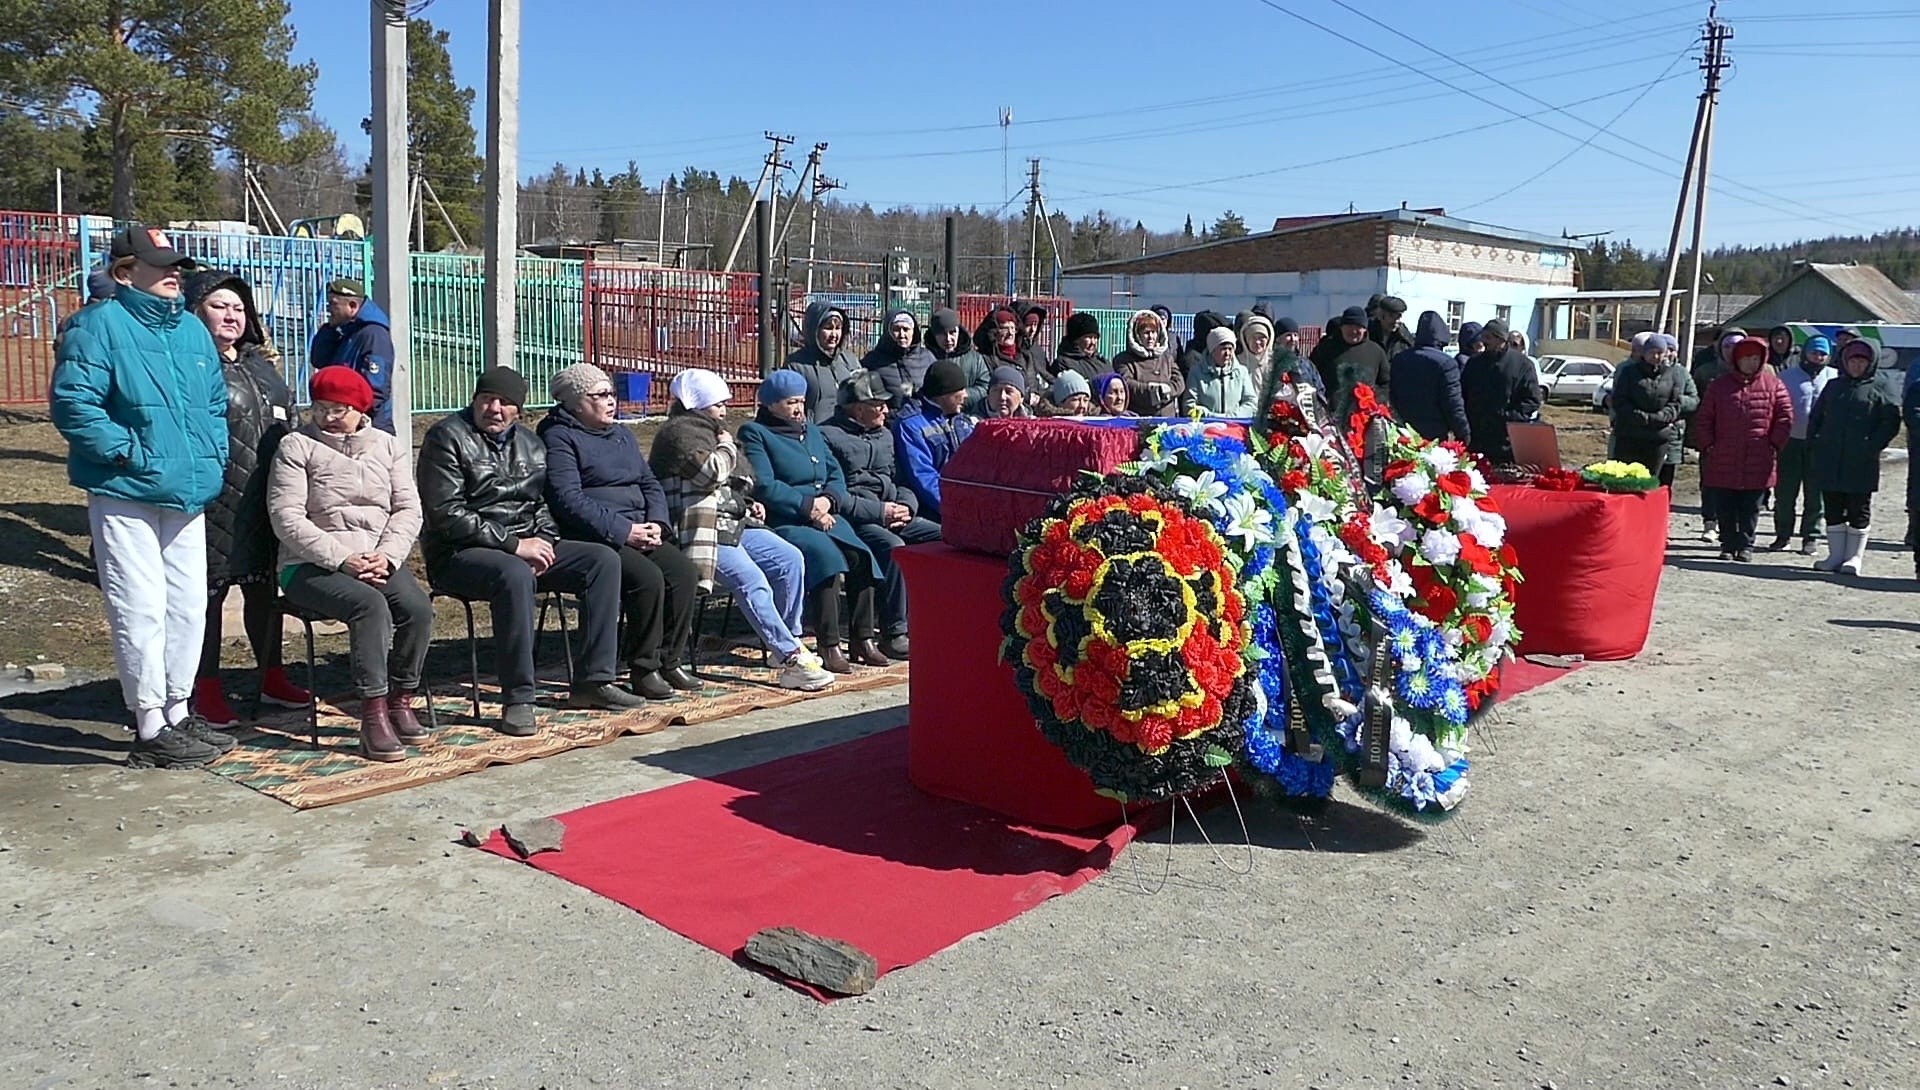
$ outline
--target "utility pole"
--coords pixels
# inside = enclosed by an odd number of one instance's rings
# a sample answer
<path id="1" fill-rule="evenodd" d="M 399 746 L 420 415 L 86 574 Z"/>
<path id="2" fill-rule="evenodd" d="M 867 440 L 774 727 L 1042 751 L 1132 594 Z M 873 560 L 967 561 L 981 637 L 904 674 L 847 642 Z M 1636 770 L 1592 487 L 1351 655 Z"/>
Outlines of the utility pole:
<path id="1" fill-rule="evenodd" d="M 1700 66 L 1705 74 L 1705 86 L 1699 98 L 1694 129 L 1676 207 L 1654 329 L 1664 331 L 1677 310 L 1674 304 L 1675 284 L 1680 258 L 1679 240 L 1686 217 L 1689 188 L 1694 190 L 1692 246 L 1694 251 L 1691 286 L 1688 302 L 1689 319 L 1681 333 L 1681 365 L 1688 365 L 1694 349 L 1694 333 L 1703 258 L 1704 227 L 1710 170 L 1712 137 L 1721 77 L 1728 64 L 1726 45 L 1733 35 L 1731 27 L 1717 19 L 1717 0 L 1710 7 L 1703 33 L 1706 48 Z"/>
<path id="2" fill-rule="evenodd" d="M 250 174 L 247 156 L 243 152 L 239 157 L 238 165 L 242 191 L 242 222 L 251 225 L 251 204 L 252 192 L 249 182 Z"/>
<path id="3" fill-rule="evenodd" d="M 842 183 L 824 176 L 816 175 L 810 202 L 810 217 L 805 290 L 808 294 L 812 294 L 814 283 L 814 264 L 818 233 L 818 221 L 819 197 L 835 189 L 844 188 Z"/>
<path id="4" fill-rule="evenodd" d="M 769 181 L 774 181 L 777 195 L 777 178 L 780 171 L 791 168 L 791 164 L 782 158 L 785 147 L 793 142 L 794 138 L 790 135 L 781 135 L 768 131 L 764 135 L 773 145 L 765 160 L 751 197 L 752 201 L 731 249 L 722 271 L 730 273 L 747 236 L 754 223 L 753 211 Z"/>
<path id="5" fill-rule="evenodd" d="M 406 235 L 409 186 L 406 4 L 391 0 L 370 0 L 371 74 L 373 87 L 372 172 L 373 209 L 372 246 L 374 263 L 372 295 L 388 316 L 394 341 L 390 401 L 395 432 L 410 449 L 412 444 L 410 381 L 410 274 Z"/>
<path id="6" fill-rule="evenodd" d="M 1013 112 L 1011 107 L 1000 107 L 999 112 L 999 124 L 1002 137 L 1003 167 L 1003 202 L 1000 215 L 1003 227 L 1002 253 L 1011 253 L 1010 227 L 1005 218 L 1006 208 L 1012 201 L 1010 177 L 1009 142 L 1010 127 L 1013 120 Z"/>
<path id="7" fill-rule="evenodd" d="M 658 208 L 657 252 L 656 263 L 663 268 L 665 264 L 664 260 L 666 243 L 666 218 L 667 196 L 666 182 L 663 178 L 659 189 Z"/>
<path id="8" fill-rule="evenodd" d="M 1040 201 L 1040 182 L 1041 160 L 1033 157 L 1029 162 L 1029 196 L 1027 210 L 1029 233 L 1028 297 L 1039 295 L 1038 284 L 1037 244 L 1039 228 L 1038 210 Z"/>
<path id="9" fill-rule="evenodd" d="M 814 145 L 808 157 L 807 164 L 796 184 L 796 190 L 789 204 L 787 216 L 781 222 L 774 241 L 774 251 L 780 251 L 784 246 L 803 195 L 801 191 L 806 190 L 805 198 L 810 204 L 818 197 L 817 187 L 812 187 L 811 182 L 818 174 L 822 156 L 829 145 L 823 141 Z"/>
<path id="10" fill-rule="evenodd" d="M 483 262 L 485 293 L 483 300 L 484 365 L 516 366 L 516 296 L 518 233 L 517 185 L 518 103 L 520 87 L 521 0 L 490 0 L 488 22 L 489 55 L 486 148 L 486 238 Z"/>

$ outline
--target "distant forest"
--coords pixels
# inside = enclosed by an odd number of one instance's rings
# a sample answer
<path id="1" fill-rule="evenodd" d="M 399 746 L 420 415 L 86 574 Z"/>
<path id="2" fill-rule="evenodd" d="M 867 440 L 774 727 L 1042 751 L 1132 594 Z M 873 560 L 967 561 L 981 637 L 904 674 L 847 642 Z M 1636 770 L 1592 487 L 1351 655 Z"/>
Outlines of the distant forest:
<path id="1" fill-rule="evenodd" d="M 1906 228 L 1864 236 L 1838 236 L 1766 246 L 1732 246 L 1708 250 L 1704 268 L 1714 277 L 1716 290 L 1729 294 L 1765 294 L 1788 276 L 1795 261 L 1835 264 L 1855 263 L 1874 266 L 1903 289 L 1920 288 L 1920 229 Z M 1658 287 L 1663 268 L 1661 255 L 1640 250 L 1631 241 L 1609 244 L 1597 242 L 1580 258 L 1586 290 L 1648 289 Z"/>

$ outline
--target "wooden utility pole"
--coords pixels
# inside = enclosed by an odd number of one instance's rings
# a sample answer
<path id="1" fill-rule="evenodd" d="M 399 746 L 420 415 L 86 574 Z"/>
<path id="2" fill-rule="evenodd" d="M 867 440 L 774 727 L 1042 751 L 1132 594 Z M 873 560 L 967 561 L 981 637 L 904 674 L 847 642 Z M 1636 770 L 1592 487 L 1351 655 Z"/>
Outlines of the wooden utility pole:
<path id="1" fill-rule="evenodd" d="M 1699 66 L 1705 74 L 1705 84 L 1698 103 L 1696 119 L 1673 222 L 1655 325 L 1656 330 L 1667 331 L 1670 319 L 1676 319 L 1680 309 L 1673 304 L 1681 253 L 1679 244 L 1688 209 L 1689 190 L 1693 199 L 1693 261 L 1686 322 L 1680 333 L 1682 366 L 1690 365 L 1697 322 L 1699 290 L 1703 267 L 1704 231 L 1714 123 L 1722 75 L 1729 62 L 1725 48 L 1733 33 L 1731 27 L 1717 19 L 1717 0 L 1711 7 L 1702 33 L 1706 48 Z"/>

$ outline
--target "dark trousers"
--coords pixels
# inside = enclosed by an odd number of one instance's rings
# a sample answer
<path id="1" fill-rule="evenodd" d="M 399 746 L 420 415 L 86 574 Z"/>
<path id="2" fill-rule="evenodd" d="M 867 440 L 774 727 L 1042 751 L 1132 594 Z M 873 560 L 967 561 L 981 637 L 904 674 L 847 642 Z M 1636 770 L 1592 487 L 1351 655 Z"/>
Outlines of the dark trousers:
<path id="1" fill-rule="evenodd" d="M 1757 531 L 1759 512 L 1764 489 L 1731 489 L 1715 488 L 1713 492 L 1717 507 L 1712 514 L 1718 526 L 1720 542 L 1724 550 L 1739 551 L 1752 549 Z"/>
<path id="2" fill-rule="evenodd" d="M 383 585 L 370 584 L 344 572 L 327 570 L 305 563 L 297 568 L 283 591 L 289 601 L 314 612 L 346 623 L 349 630 L 351 675 L 355 693 L 362 698 L 380 697 L 395 691 L 410 693 L 419 690 L 423 666 L 433 636 L 433 611 L 428 594 L 405 568 L 396 568 Z"/>
<path id="3" fill-rule="evenodd" d="M 1717 520 L 1717 513 L 1721 503 L 1720 494 L 1723 490 L 1709 486 L 1704 483 L 1704 459 L 1702 459 L 1702 479 L 1700 487 L 1702 501 L 1701 506 L 1703 518 L 1709 525 Z"/>
<path id="4" fill-rule="evenodd" d="M 1774 513 L 1774 526 L 1776 537 L 1787 538 L 1793 533 L 1797 506 L 1800 510 L 1799 531 L 1802 538 L 1812 538 L 1820 533 L 1822 501 L 1811 482 L 1812 448 L 1807 439 L 1789 439 L 1778 455 L 1778 481 Z"/>
<path id="5" fill-rule="evenodd" d="M 1650 476 L 1661 478 L 1666 469 L 1667 442 L 1663 440 L 1640 439 L 1616 436 L 1613 445 L 1613 457 L 1621 462 L 1638 463 L 1645 466 Z"/>
<path id="6" fill-rule="evenodd" d="M 905 635 L 908 630 L 908 605 L 904 578 L 891 556 L 893 549 L 907 545 L 925 544 L 942 540 L 940 524 L 924 518 L 916 517 L 896 529 L 890 529 L 877 523 L 856 526 L 856 533 L 874 553 L 878 568 L 877 576 L 880 587 L 880 618 L 884 634 L 889 638 Z"/>
<path id="7" fill-rule="evenodd" d="M 619 656 L 631 669 L 641 675 L 684 663 L 699 576 L 697 571 L 676 545 L 665 542 L 648 552 L 626 546 L 618 550 L 625 629 Z"/>
<path id="8" fill-rule="evenodd" d="M 1873 493 L 1852 493 L 1826 492 L 1822 494 L 1824 502 L 1827 522 L 1830 527 L 1847 526 L 1857 530 L 1869 529 L 1871 522 L 1871 508 Z"/>
<path id="9" fill-rule="evenodd" d="M 244 584 L 239 587 L 243 597 L 242 621 L 256 664 L 262 671 L 283 665 L 281 620 L 274 587 L 268 583 Z M 211 592 L 207 613 L 202 653 L 198 671 L 198 677 L 214 677 L 219 671 L 222 645 L 221 602 L 230 588 L 222 587 Z"/>
<path id="10" fill-rule="evenodd" d="M 571 541 L 554 542 L 555 563 L 537 579 L 527 562 L 503 550 L 471 548 L 458 551 L 431 574 L 436 588 L 445 593 L 490 604 L 498 673 L 505 704 L 528 704 L 535 700 L 534 646 L 537 596 L 544 591 L 558 591 L 575 595 L 579 603 L 578 647 L 575 662 L 575 686 L 580 687 L 610 683 L 615 677 L 622 563 L 615 551 L 603 545 Z"/>

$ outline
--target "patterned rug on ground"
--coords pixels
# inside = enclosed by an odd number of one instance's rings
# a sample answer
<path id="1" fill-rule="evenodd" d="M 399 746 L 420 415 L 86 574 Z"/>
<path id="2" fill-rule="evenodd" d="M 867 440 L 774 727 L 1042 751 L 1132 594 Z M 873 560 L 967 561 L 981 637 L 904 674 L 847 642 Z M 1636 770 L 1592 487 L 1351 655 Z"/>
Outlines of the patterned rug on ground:
<path id="1" fill-rule="evenodd" d="M 236 731 L 241 746 L 209 766 L 208 770 L 301 810 L 323 807 L 463 775 L 495 764 L 515 764 L 575 749 L 601 745 L 626 735 L 650 735 L 672 726 L 708 723 L 761 709 L 778 708 L 813 698 L 905 684 L 908 668 L 905 662 L 883 669 L 859 668 L 819 694 L 780 689 L 773 683 L 776 671 L 758 666 L 758 661 L 735 653 L 719 664 L 702 664 L 699 673 L 707 689 L 622 713 L 565 709 L 566 687 L 559 682 L 542 682 L 538 734 L 522 738 L 504 736 L 492 728 L 500 713 L 498 686 L 483 676 L 480 719 L 475 721 L 466 683 L 439 686 L 432 699 L 440 726 L 426 744 L 410 750 L 409 760 L 377 763 L 358 755 L 357 703 L 346 699 L 344 708 L 324 698 L 319 704 L 319 749 L 311 748 L 305 710 L 280 710 Z"/>

